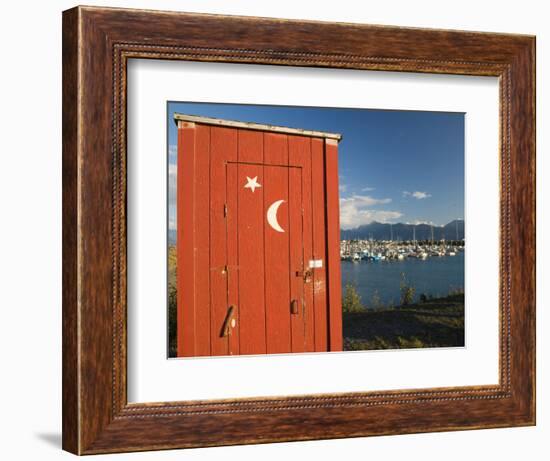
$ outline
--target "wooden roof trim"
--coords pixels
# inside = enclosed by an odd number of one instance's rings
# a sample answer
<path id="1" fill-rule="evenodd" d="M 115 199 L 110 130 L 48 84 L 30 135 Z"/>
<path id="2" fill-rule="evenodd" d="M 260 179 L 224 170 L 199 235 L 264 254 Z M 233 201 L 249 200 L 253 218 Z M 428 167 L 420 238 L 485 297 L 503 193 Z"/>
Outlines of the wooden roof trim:
<path id="1" fill-rule="evenodd" d="M 339 141 L 343 138 L 341 134 L 310 130 L 306 130 L 295 128 L 265 124 L 261 124 L 250 122 L 246 122 L 208 117 L 190 115 L 178 113 L 174 113 L 174 120 L 177 125 L 181 122 L 187 122 L 211 125 L 228 127 L 245 129 L 262 131 L 266 131 L 303 136 L 327 138 Z"/>

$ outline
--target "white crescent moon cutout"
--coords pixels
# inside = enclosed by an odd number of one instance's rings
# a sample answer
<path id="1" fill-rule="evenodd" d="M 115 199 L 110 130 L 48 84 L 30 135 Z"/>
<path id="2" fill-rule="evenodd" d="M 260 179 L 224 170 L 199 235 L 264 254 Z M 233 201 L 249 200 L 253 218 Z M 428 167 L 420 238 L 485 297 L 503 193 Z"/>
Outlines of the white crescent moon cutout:
<path id="1" fill-rule="evenodd" d="M 285 200 L 278 200 L 271 204 L 267 212 L 267 220 L 269 224 L 275 231 L 280 232 L 285 232 L 278 223 L 277 216 L 278 209 L 280 206 L 284 201 Z"/>

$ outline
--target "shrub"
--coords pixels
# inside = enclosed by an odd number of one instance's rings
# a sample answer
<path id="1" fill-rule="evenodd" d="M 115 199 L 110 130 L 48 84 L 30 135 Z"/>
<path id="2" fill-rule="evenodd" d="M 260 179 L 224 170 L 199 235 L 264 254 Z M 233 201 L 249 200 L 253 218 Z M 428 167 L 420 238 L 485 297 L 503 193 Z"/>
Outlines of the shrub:
<path id="1" fill-rule="evenodd" d="M 401 273 L 400 291 L 401 297 L 401 305 L 409 305 L 414 301 L 415 289 L 413 286 L 411 286 L 406 278 L 405 273 Z"/>
<path id="2" fill-rule="evenodd" d="M 457 287 L 451 286 L 449 290 L 449 291 L 448 295 L 451 296 L 464 295 L 464 288 L 462 287 Z"/>
<path id="3" fill-rule="evenodd" d="M 379 294 L 378 290 L 374 290 L 371 301 L 371 306 L 376 309 L 383 307 Z"/>
<path id="4" fill-rule="evenodd" d="M 168 302 L 168 317 L 169 339 L 169 357 L 177 357 L 177 293 L 177 289 L 175 285 L 169 285 Z"/>
<path id="5" fill-rule="evenodd" d="M 352 284 L 346 284 L 343 297 L 342 308 L 343 312 L 347 313 L 358 312 L 363 312 L 364 308 L 361 301 L 361 298 L 354 285 Z"/>

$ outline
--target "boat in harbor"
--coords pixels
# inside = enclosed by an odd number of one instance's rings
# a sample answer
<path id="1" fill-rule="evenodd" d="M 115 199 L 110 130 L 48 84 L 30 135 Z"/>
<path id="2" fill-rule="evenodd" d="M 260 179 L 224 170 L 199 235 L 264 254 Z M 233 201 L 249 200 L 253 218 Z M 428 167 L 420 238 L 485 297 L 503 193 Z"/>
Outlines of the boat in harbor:
<path id="1" fill-rule="evenodd" d="M 464 251 L 464 240 L 447 242 L 444 239 L 437 243 L 428 240 L 424 241 L 420 241 L 398 242 L 389 240 L 383 241 L 370 240 L 342 240 L 340 246 L 340 256 L 342 261 L 363 262 L 394 261 L 402 261 L 409 258 L 424 260 L 434 257 L 456 256 L 459 252 Z"/>

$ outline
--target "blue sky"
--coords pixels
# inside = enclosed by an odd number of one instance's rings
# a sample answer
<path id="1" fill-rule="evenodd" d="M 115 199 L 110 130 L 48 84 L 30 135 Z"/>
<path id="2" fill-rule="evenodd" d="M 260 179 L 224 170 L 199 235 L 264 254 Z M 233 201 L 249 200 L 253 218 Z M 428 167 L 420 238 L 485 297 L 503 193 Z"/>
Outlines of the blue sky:
<path id="1" fill-rule="evenodd" d="M 173 120 L 173 112 L 253 122 L 340 133 L 344 136 L 339 146 L 339 167 L 341 222 L 342 228 L 351 228 L 374 221 L 395 223 L 400 222 L 414 223 L 425 222 L 441 225 L 464 217 L 464 113 L 459 113 L 327 108 L 191 103 L 174 103 L 168 103 L 168 131 L 170 182 L 169 192 L 170 222 L 172 226 L 175 220 L 175 170 L 177 130 Z"/>

